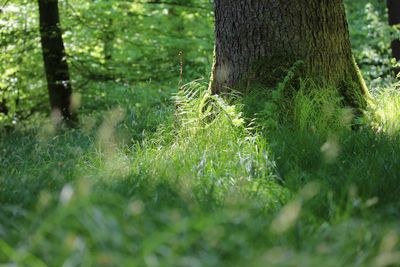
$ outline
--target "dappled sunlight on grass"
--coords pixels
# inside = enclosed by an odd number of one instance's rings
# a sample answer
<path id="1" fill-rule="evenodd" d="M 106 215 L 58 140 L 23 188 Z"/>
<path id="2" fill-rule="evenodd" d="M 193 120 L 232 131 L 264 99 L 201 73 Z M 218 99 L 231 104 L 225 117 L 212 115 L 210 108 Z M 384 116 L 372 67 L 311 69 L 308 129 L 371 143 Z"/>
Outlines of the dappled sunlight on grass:
<path id="1" fill-rule="evenodd" d="M 0 246 L 0 259 L 12 260 L 18 263 L 61 265 L 67 263 L 105 265 L 134 263 L 140 266 L 171 266 L 177 263 L 212 266 L 230 265 L 239 266 L 246 262 L 252 265 L 290 266 L 300 264 L 310 266 L 326 266 L 349 265 L 357 260 L 368 266 L 388 266 L 398 260 L 398 224 L 392 219 L 398 216 L 398 196 L 392 192 L 398 185 L 399 162 L 392 156 L 400 153 L 399 136 L 393 123 L 397 115 L 385 113 L 395 111 L 386 107 L 398 105 L 394 96 L 377 98 L 376 105 L 355 131 L 348 125 L 354 122 L 351 112 L 333 104 L 341 102 L 320 93 L 316 96 L 300 92 L 292 106 L 296 113 L 286 112 L 295 116 L 298 122 L 289 126 L 282 124 L 272 129 L 258 127 L 256 119 L 249 128 L 241 111 L 240 98 L 234 96 L 231 103 L 209 93 L 201 84 L 193 83 L 184 88 L 174 97 L 177 112 L 167 115 L 173 118 L 140 141 L 127 142 L 124 137 L 125 125 L 130 124 L 130 115 L 121 108 L 110 109 L 100 117 L 83 117 L 83 130 L 71 130 L 61 133 L 44 128 L 32 133 L 15 133 L 6 139 L 0 139 L 2 164 L 0 197 L 4 207 L 0 213 L 0 235 L 3 240 Z M 332 112 L 315 112 L 309 107 L 324 106 L 324 101 L 330 101 L 326 107 Z M 386 223 L 382 223 L 378 216 L 385 216 Z M 8 153 L 15 147 L 19 149 L 13 154 Z M 21 230 L 26 238 L 20 240 Z M 356 253 L 356 246 L 364 248 Z M 376 111 L 384 115 L 373 116 Z M 343 116 L 345 123 L 338 122 Z"/>
<path id="2" fill-rule="evenodd" d="M 220 266 L 392 267 L 400 264 L 400 101 L 399 84 L 395 82 L 389 48 L 393 33 L 387 24 L 385 1 L 351 0 L 346 1 L 354 55 L 373 96 L 365 111 L 347 107 L 337 88 L 320 86 L 318 79 L 297 79 L 304 63 L 297 60 L 289 70 L 273 70 L 265 76 L 285 76 L 272 88 L 248 84 L 248 96 L 231 91 L 218 96 L 209 91 L 206 78 L 212 65 L 213 31 L 212 0 L 162 2 L 158 1 L 58 1 L 73 92 L 70 108 L 79 115 L 79 127 L 72 129 L 64 127 L 60 110 L 49 111 L 38 36 L 36 3 L 8 1 L 0 12 L 0 39 L 2 46 L 0 74 L 0 266 L 102 266 L 187 267 Z M 217 68 L 217 79 L 225 80 L 235 75 L 227 64 Z"/>
<path id="3" fill-rule="evenodd" d="M 368 115 L 373 127 L 379 132 L 383 132 L 388 135 L 395 136 L 400 133 L 400 93 L 397 87 L 393 87 L 393 89 L 389 89 L 382 92 L 375 97 L 375 104 L 371 107 L 371 111 Z"/>

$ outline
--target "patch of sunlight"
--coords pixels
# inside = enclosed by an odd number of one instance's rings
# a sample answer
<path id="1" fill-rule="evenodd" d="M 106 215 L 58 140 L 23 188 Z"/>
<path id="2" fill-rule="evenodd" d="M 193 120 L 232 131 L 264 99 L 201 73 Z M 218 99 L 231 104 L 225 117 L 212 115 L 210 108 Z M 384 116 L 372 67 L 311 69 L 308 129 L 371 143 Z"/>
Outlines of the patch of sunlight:
<path id="1" fill-rule="evenodd" d="M 73 113 L 77 112 L 77 111 L 80 107 L 81 106 L 82 98 L 81 94 L 77 93 L 73 93 L 71 97 L 70 110 Z"/>
<path id="2" fill-rule="evenodd" d="M 340 150 L 340 146 L 338 140 L 338 138 L 334 137 L 329 137 L 327 141 L 322 145 L 321 149 L 320 149 L 323 155 L 324 159 L 326 163 L 332 163 L 336 160 L 339 155 Z"/>
<path id="3" fill-rule="evenodd" d="M 384 91 L 376 97 L 375 102 L 368 114 L 372 125 L 375 128 L 380 132 L 383 132 L 391 135 L 396 134 L 400 132 L 400 94 L 395 88 Z"/>
<path id="4" fill-rule="evenodd" d="M 121 108 L 118 107 L 110 111 L 106 114 L 102 124 L 99 129 L 97 135 L 97 140 L 99 151 L 103 159 L 105 171 L 113 176 L 118 175 L 124 176 L 129 172 L 130 168 L 130 162 L 129 157 L 120 151 L 118 143 L 118 138 L 116 134 L 116 129 L 118 125 L 123 119 L 125 115 L 125 111 Z"/>
<path id="5" fill-rule="evenodd" d="M 284 206 L 277 216 L 272 222 L 271 227 L 271 231 L 277 234 L 282 234 L 286 232 L 294 226 L 299 218 L 301 214 L 302 208 L 304 202 L 312 198 L 320 191 L 320 187 L 318 183 L 312 182 L 308 184 L 301 190 L 296 198 Z"/>
<path id="6" fill-rule="evenodd" d="M 375 262 L 374 266 L 381 267 L 391 266 L 396 265 L 400 262 L 400 251 L 396 250 L 396 247 L 399 242 L 399 238 L 397 232 L 395 231 L 389 231 L 383 239 L 380 246 L 380 252 L 376 258 L 375 257 Z"/>

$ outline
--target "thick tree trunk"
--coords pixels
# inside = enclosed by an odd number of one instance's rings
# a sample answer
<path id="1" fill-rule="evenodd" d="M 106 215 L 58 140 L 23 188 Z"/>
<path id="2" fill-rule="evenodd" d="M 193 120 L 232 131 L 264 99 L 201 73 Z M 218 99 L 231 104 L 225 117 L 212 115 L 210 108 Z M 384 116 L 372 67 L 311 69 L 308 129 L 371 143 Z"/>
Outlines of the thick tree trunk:
<path id="1" fill-rule="evenodd" d="M 60 115 L 62 120 L 69 126 L 75 126 L 77 122 L 77 117 L 71 105 L 72 97 L 72 89 L 70 81 L 68 65 L 66 59 L 66 55 L 60 25 L 58 6 L 58 0 L 38 0 L 40 17 L 40 30 L 42 49 L 49 94 L 52 113 Z"/>
<path id="2" fill-rule="evenodd" d="M 290 68 L 295 62 L 300 60 L 304 62 L 304 77 L 317 79 L 330 86 L 334 86 L 339 89 L 345 100 L 347 105 L 359 108 L 365 105 L 364 95 L 368 93 L 352 55 L 344 6 L 341 0 L 295 0 L 291 1 L 279 0 L 248 0 L 244 1 L 230 0 L 215 0 L 215 26 L 216 38 L 215 55 L 210 86 L 213 92 L 217 93 L 232 89 L 246 92 L 253 83 L 261 84 L 267 87 L 273 87 L 280 77 L 273 75 L 277 70 Z"/>
<path id="3" fill-rule="evenodd" d="M 391 26 L 398 25 L 400 26 L 400 0 L 387 0 L 388 13 L 389 17 L 389 23 Z M 394 58 L 398 61 L 400 60 L 400 39 L 396 39 L 392 41 L 392 54 Z"/>

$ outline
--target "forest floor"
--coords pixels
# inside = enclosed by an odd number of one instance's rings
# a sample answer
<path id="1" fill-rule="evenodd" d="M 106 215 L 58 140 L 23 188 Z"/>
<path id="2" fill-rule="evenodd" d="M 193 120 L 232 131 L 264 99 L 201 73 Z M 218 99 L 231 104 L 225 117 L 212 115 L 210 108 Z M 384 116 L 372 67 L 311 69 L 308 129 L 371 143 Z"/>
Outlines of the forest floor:
<path id="1" fill-rule="evenodd" d="M 232 96 L 227 100 L 208 94 L 206 81 L 192 82 L 178 89 L 176 82 L 144 83 L 131 88 L 103 87 L 104 95 L 96 88 L 83 94 L 79 129 L 56 131 L 48 119 L 0 132 L 0 266 L 268 266 L 400 266 L 400 156 L 400 95 L 397 84 L 381 79 L 372 79 L 375 69 L 364 73 L 375 97 L 362 117 L 356 118 L 349 109 L 340 107 L 340 97 L 304 84 L 291 99 L 285 99 L 275 90 L 260 102 L 260 94 L 246 97 Z M 360 61 L 369 47 L 354 52 Z M 362 39 L 355 38 L 356 47 L 362 47 Z M 352 37 L 357 36 L 358 29 L 352 28 Z M 354 13 L 353 21 L 361 17 Z"/>
<path id="2" fill-rule="evenodd" d="M 349 111 L 333 104 L 335 96 L 299 92 L 292 102 L 292 122 L 275 125 L 267 111 L 249 124 L 242 114 L 244 99 L 237 98 L 230 104 L 207 93 L 205 85 L 192 83 L 167 102 L 149 95 L 147 90 L 134 91 L 143 106 L 111 109 L 105 112 L 81 116 L 81 129 L 57 133 L 48 122 L 34 129 L 1 134 L 0 143 L 1 182 L 0 193 L 0 262 L 16 262 L 20 266 L 239 266 L 246 265 L 257 266 L 395 266 L 400 260 L 398 240 L 399 231 L 400 145 L 400 94 L 389 90 L 376 97 L 375 102 L 354 131 L 350 126 Z"/>

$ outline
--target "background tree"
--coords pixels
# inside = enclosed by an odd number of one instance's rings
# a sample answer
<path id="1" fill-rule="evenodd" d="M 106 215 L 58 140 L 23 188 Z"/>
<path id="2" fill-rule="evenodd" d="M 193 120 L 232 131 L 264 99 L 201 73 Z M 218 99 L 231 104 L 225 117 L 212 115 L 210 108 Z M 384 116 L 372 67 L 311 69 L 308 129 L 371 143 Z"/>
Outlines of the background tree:
<path id="1" fill-rule="evenodd" d="M 243 92 L 255 82 L 267 86 L 273 86 L 282 77 L 276 77 L 273 73 L 277 70 L 290 68 L 295 62 L 300 60 L 304 62 L 304 78 L 313 78 L 320 81 L 325 85 L 338 88 L 347 105 L 354 107 L 363 107 L 366 103 L 364 97 L 368 92 L 355 63 L 352 54 L 344 6 L 342 0 L 282 1 L 243 1 L 239 3 L 232 0 L 215 0 L 215 29 L 216 37 L 215 56 L 210 87 L 215 94 L 231 88 L 238 89 Z"/>
<path id="2" fill-rule="evenodd" d="M 38 0 L 40 20 L 40 30 L 42 49 L 49 94 L 51 107 L 52 112 L 59 113 L 62 119 L 67 125 L 72 126 L 76 125 L 77 121 L 77 117 L 71 105 L 72 99 L 72 89 L 69 74 L 68 65 L 66 59 L 66 55 L 60 25 L 59 13 L 57 0 Z"/>
<path id="3" fill-rule="evenodd" d="M 387 0 L 388 13 L 389 19 L 389 23 L 391 26 L 400 25 L 400 1 L 398 0 Z M 396 39 L 392 41 L 392 46 L 391 44 L 392 50 L 392 54 L 394 58 L 398 61 L 400 60 L 400 39 Z"/>

